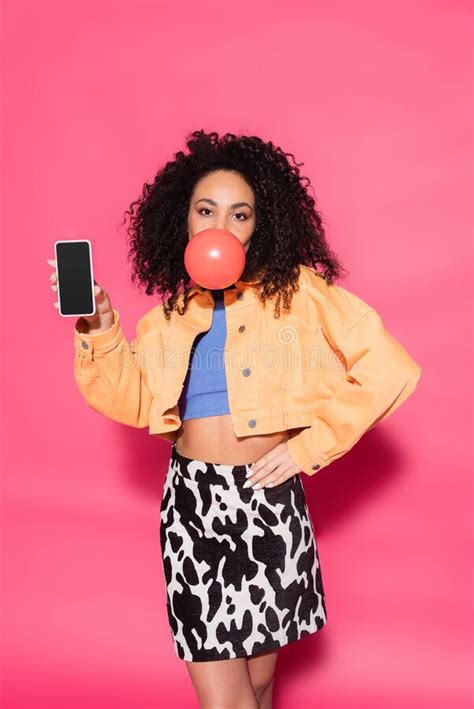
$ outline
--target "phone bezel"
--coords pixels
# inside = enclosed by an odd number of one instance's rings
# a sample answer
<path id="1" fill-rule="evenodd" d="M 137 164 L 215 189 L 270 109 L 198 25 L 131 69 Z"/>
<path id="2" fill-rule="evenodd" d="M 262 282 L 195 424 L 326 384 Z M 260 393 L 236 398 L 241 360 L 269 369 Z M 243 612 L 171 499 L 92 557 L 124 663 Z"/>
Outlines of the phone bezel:
<path id="1" fill-rule="evenodd" d="M 89 239 L 68 239 L 66 240 L 56 240 L 54 243 L 56 270 L 56 282 L 58 285 L 57 293 L 58 299 L 58 312 L 63 317 L 74 317 L 91 316 L 96 314 L 96 305 L 94 291 L 94 287 L 95 283 L 94 280 L 92 256 L 92 245 Z M 89 254 L 90 274 L 91 278 L 93 311 L 89 313 L 63 313 L 61 310 L 61 303 L 59 282 L 58 263 L 58 259 L 57 244 L 84 243 L 88 244 Z"/>

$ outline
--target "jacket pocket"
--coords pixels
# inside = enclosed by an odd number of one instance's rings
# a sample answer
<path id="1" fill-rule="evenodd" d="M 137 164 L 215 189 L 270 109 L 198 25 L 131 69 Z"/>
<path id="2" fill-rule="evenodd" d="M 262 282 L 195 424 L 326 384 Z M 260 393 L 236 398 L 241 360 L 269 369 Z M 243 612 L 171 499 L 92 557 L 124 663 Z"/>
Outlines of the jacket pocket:
<path id="1" fill-rule="evenodd" d="M 302 390 L 307 389 L 309 393 L 316 385 L 322 356 L 324 352 L 322 344 L 320 329 L 304 320 L 299 315 L 289 315 L 284 318 L 264 320 L 262 351 L 262 377 L 280 390 Z"/>

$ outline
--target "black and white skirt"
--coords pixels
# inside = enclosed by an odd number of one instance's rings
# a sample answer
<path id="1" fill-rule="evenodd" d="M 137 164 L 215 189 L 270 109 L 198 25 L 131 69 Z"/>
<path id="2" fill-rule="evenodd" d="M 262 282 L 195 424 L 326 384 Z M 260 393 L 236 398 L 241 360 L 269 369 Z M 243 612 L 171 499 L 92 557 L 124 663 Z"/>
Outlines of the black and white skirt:
<path id="1" fill-rule="evenodd" d="M 249 656 L 278 648 L 319 630 L 325 625 L 327 619 L 324 592 L 315 534 L 299 473 L 273 488 L 243 488 L 250 465 L 235 465 L 211 463 L 184 457 L 173 444 L 164 486 L 160 514 L 160 541 L 166 587 L 167 612 L 174 648 L 178 657 L 187 661 L 209 661 Z"/>

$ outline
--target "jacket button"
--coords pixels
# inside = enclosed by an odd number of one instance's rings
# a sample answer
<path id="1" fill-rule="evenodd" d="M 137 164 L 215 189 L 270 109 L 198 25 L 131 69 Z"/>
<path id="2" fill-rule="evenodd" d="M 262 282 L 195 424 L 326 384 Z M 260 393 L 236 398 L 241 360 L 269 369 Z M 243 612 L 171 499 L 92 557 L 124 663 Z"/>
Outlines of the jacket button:
<path id="1" fill-rule="evenodd" d="M 254 428 L 256 425 L 256 420 L 254 419 L 250 419 L 248 422 L 248 426 L 252 428 Z"/>
<path id="2" fill-rule="evenodd" d="M 244 293 L 241 291 L 240 290 L 237 294 L 236 298 L 240 300 L 244 297 Z"/>
<path id="3" fill-rule="evenodd" d="M 245 331 L 246 327 L 245 329 L 245 325 L 241 325 L 239 328 L 239 332 L 241 333 Z"/>
<path id="4" fill-rule="evenodd" d="M 318 470 L 320 467 L 320 465 L 316 464 L 311 466 L 313 470 Z"/>
<path id="5" fill-rule="evenodd" d="M 250 375 L 251 371 L 249 368 L 246 368 L 242 370 L 242 374 L 247 377 L 248 376 Z"/>
<path id="6" fill-rule="evenodd" d="M 89 347 L 89 344 L 87 342 L 83 341 L 81 343 L 83 348 L 86 349 L 90 348 Z"/>

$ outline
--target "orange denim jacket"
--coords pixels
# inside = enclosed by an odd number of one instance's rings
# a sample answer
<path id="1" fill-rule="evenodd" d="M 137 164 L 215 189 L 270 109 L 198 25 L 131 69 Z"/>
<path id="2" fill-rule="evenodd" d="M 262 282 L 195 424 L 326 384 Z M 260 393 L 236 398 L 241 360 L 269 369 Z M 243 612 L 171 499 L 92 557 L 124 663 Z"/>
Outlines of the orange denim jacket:
<path id="1" fill-rule="evenodd" d="M 421 374 L 421 368 L 394 337 L 386 330 L 378 313 L 355 294 L 341 286 L 328 284 L 312 267 L 300 265 L 299 289 L 293 295 L 290 314 L 280 308 L 280 318 L 273 317 L 273 300 L 261 303 L 252 281 L 236 281 L 236 287 L 224 291 L 227 332 L 224 355 L 230 413 L 235 434 L 239 437 L 285 431 L 289 432 L 288 446 L 291 456 L 302 471 L 311 476 L 349 451 L 365 432 L 394 412 L 414 390 Z M 195 336 L 211 327 L 214 302 L 211 291 L 195 284 L 189 291 L 188 309 L 182 316 L 174 309 L 168 322 L 164 316 L 161 304 L 155 306 L 138 320 L 135 337 L 129 342 L 124 336 L 118 311 L 114 308 L 114 324 L 105 331 L 95 334 L 80 333 L 74 325 L 74 377 L 88 406 L 110 419 L 134 427 L 149 427 L 149 432 L 173 442 L 181 425 L 178 402 L 184 382 Z M 177 303 L 182 304 L 183 292 Z"/>

